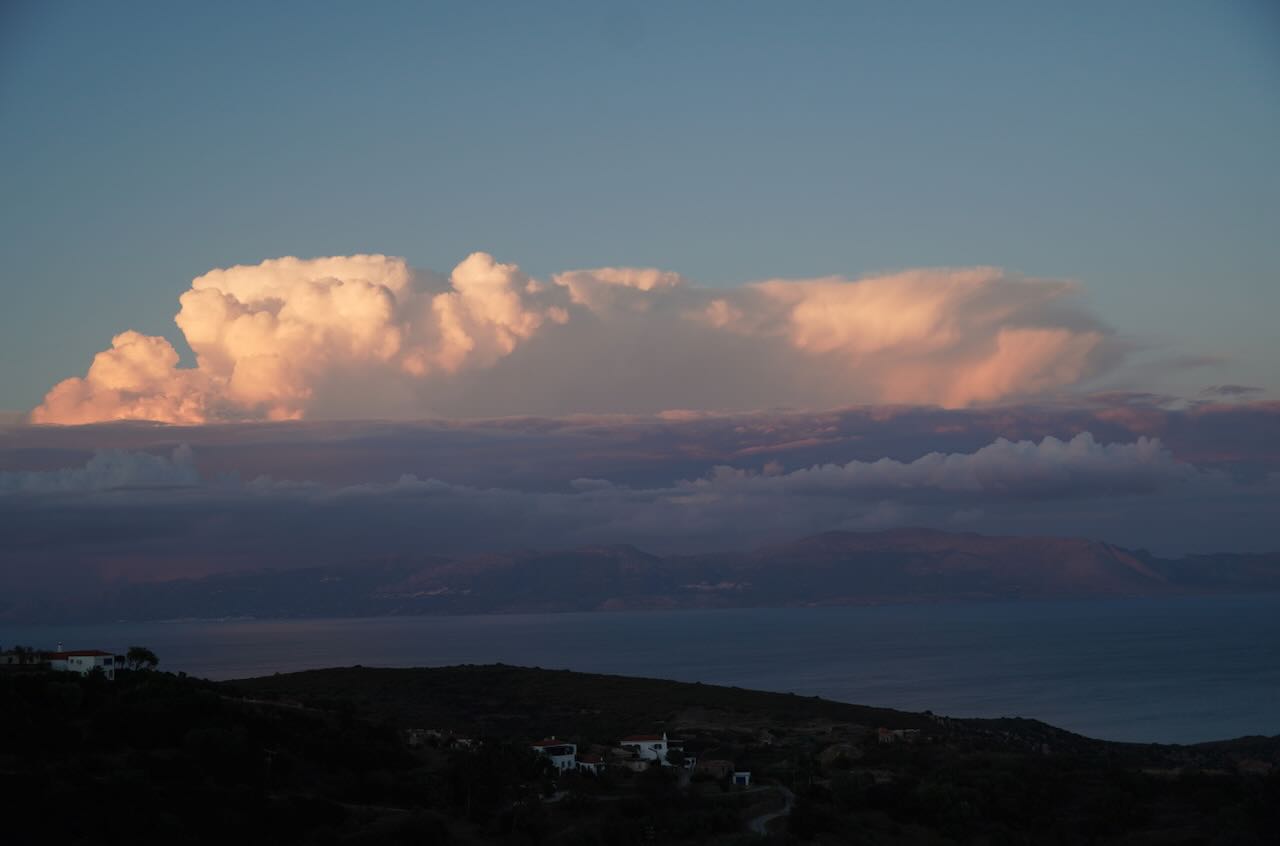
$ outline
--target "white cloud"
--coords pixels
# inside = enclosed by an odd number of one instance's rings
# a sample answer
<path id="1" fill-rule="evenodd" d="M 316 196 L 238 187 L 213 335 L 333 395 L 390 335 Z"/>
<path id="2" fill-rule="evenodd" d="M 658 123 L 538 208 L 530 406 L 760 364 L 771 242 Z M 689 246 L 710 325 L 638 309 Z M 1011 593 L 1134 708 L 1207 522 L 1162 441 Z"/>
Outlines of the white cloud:
<path id="1" fill-rule="evenodd" d="M 374 254 L 312 259 L 285 258 L 211 271 L 194 280 L 175 319 L 197 359 L 196 368 L 180 368 L 178 352 L 163 338 L 124 331 L 95 359 L 85 376 L 59 382 L 32 415 L 33 422 L 75 424 L 122 418 L 194 423 L 220 420 L 403 416 L 432 412 L 446 415 L 740 409 L 776 406 L 832 407 L 858 402 L 924 403 L 956 407 L 1056 392 L 1084 382 L 1107 366 L 1116 355 L 1109 331 L 1071 302 L 1077 291 L 1068 283 L 1017 277 L 994 268 L 916 270 L 857 279 L 770 280 L 733 289 L 701 289 L 674 273 L 648 268 L 611 267 L 558 273 L 545 284 L 484 253 L 474 253 L 445 277 L 411 268 L 401 259 Z"/>
<path id="2" fill-rule="evenodd" d="M 931 453 L 909 462 L 885 459 L 816 466 L 781 475 L 756 475 L 721 467 L 707 478 L 687 483 L 691 489 L 730 493 L 781 494 L 870 498 L 936 498 L 939 494 L 1005 498 L 1043 498 L 1143 493 L 1198 476 L 1199 470 L 1175 459 L 1156 438 L 1141 437 L 1131 443 L 1100 444 L 1086 431 L 1066 442 L 1050 436 L 1037 442 L 1000 439 L 972 453 Z"/>

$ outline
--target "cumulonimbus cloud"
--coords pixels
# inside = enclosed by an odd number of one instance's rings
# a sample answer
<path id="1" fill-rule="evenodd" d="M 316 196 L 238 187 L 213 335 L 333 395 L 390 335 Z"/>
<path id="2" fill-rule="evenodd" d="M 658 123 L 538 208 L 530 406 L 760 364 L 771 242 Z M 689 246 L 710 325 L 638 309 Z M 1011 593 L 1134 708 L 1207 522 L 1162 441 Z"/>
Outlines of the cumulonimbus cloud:
<path id="1" fill-rule="evenodd" d="M 175 319 L 196 358 L 195 367 L 180 367 L 178 351 L 165 338 L 123 331 L 94 359 L 86 374 L 57 383 L 31 415 L 32 422 L 74 424 L 119 419 L 144 419 L 174 423 L 323 417 L 648 411 L 676 408 L 744 409 L 784 403 L 821 408 L 860 402 L 920 403 L 959 407 L 1057 391 L 1086 381 L 1115 360 L 1118 351 L 1110 330 L 1073 301 L 1077 290 L 1070 283 L 1021 277 L 993 268 L 918 270 L 853 279 L 768 280 L 731 289 L 700 288 L 674 273 L 640 267 L 567 271 L 542 282 L 484 253 L 474 253 L 446 276 L 413 269 L 402 259 L 374 254 L 302 260 L 289 257 L 211 271 L 194 280 Z"/>

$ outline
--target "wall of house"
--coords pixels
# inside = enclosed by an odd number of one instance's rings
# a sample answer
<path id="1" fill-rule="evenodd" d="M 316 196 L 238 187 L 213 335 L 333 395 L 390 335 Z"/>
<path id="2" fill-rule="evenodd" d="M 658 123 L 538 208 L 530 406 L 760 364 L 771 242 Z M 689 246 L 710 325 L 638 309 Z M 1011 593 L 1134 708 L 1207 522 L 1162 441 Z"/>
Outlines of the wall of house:
<path id="1" fill-rule="evenodd" d="M 549 755 L 548 757 L 553 765 L 558 769 L 563 771 L 574 768 L 576 760 L 576 755 L 572 753 L 567 755 Z"/>
<path id="2" fill-rule="evenodd" d="M 110 656 L 72 656 L 66 659 L 55 659 L 50 662 L 51 669 L 58 671 L 72 671 L 85 676 L 96 667 L 101 668 L 108 679 L 114 679 L 114 659 Z"/>
<path id="3" fill-rule="evenodd" d="M 667 753 L 667 742 L 659 741 L 654 742 L 634 743 L 622 744 L 622 747 L 633 751 L 640 757 L 647 760 L 654 760 L 665 761 Z"/>

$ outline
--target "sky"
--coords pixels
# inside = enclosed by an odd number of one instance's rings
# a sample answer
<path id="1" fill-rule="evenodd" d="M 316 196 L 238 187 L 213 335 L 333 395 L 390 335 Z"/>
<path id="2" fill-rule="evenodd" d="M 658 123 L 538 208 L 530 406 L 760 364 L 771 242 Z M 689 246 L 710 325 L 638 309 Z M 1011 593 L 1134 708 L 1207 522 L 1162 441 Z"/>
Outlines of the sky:
<path id="1" fill-rule="evenodd" d="M 1108 374 L 1115 387 L 1193 394 L 1210 384 L 1237 383 L 1276 391 L 1280 189 L 1280 17 L 1268 3 L 1132 3 L 1122 4 L 802 4 L 381 4 L 374 14 L 350 4 L 5 4 L 0 28 L 0 242 L 9 307 L 0 311 L 0 409 L 30 411 L 59 379 L 84 373 L 94 355 L 125 329 L 166 337 L 188 366 L 194 359 L 174 321 L 180 293 L 207 271 L 284 256 L 387 254 L 444 274 L 477 250 L 539 278 L 584 267 L 656 267 L 712 289 L 777 278 L 848 277 L 921 268 L 989 266 L 1032 277 L 1075 281 L 1087 306 L 1133 347 L 1127 371 Z"/>
<path id="2" fill-rule="evenodd" d="M 8 3 L 0 8 L 0 495 L 1 585 L 75 566 L 102 576 L 165 577 L 345 555 L 355 542 L 365 554 L 620 542 L 673 552 L 764 542 L 816 531 L 922 525 L 955 530 L 1097 537 L 1166 554 L 1275 551 L 1274 516 L 1280 506 L 1280 332 L 1280 11 L 1267 2 L 995 3 L 321 3 Z"/>

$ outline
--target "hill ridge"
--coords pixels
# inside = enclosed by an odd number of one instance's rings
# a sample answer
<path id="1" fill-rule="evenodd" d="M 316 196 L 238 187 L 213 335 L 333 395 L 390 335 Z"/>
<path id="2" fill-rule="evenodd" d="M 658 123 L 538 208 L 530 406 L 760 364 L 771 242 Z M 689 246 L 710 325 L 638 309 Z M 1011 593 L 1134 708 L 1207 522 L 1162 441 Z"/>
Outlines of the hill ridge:
<path id="1" fill-rule="evenodd" d="M 897 529 L 874 532 L 829 532 L 742 551 L 661 556 L 628 544 L 600 544 L 564 549 L 457 555 L 429 552 L 368 562 L 284 570 L 257 570 L 162 582 L 115 582 L 93 596 L 24 605 L 17 599 L 0 612 L 0 619 L 35 621 L 151 620 L 181 618 L 359 616 L 802 606 L 989 600 L 1165 596 L 1280 590 L 1280 554 L 1258 555 L 1222 554 L 1169 559 L 1094 539 L 987 535 L 936 530 Z"/>

